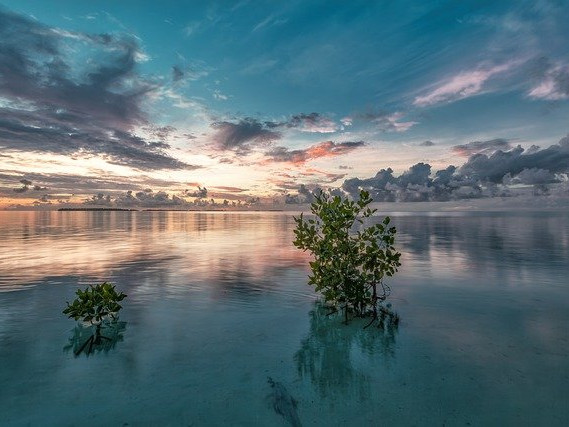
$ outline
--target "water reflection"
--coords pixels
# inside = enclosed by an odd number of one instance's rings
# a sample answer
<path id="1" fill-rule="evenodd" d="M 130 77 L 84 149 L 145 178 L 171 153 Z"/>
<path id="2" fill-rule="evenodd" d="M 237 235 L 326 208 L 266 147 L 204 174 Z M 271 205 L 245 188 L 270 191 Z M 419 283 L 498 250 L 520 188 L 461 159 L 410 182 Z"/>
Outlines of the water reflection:
<path id="1" fill-rule="evenodd" d="M 309 312 L 310 324 L 310 331 L 308 336 L 302 340 L 300 348 L 296 353 L 294 357 L 299 375 L 303 378 L 308 378 L 322 397 L 347 395 L 361 399 L 369 398 L 371 373 L 369 369 L 374 369 L 373 365 L 379 358 L 385 363 L 395 357 L 396 337 L 398 329 L 397 323 L 390 321 L 390 316 L 381 324 L 375 324 L 374 327 L 364 328 L 368 321 L 364 319 L 355 318 L 347 325 L 343 324 L 341 313 L 330 314 L 330 309 L 319 302 L 315 302 L 313 309 Z"/>
<path id="2" fill-rule="evenodd" d="M 389 283 L 393 290 L 390 300 L 405 323 L 399 330 L 363 329 L 368 319 L 355 320 L 348 326 L 313 304 L 315 296 L 307 284 L 308 256 L 292 246 L 294 222 L 288 213 L 97 212 L 0 212 L 0 291 L 0 321 L 0 425 L 73 425 L 80 418 L 88 425 L 180 425 L 274 425 L 285 421 L 263 401 L 269 375 L 299 401 L 299 418 L 307 425 L 376 425 L 379 419 L 384 425 L 475 425 L 566 425 L 568 392 L 567 363 L 569 359 L 567 274 L 569 254 L 569 214 L 403 215 L 392 215 L 403 259 L 402 269 Z M 69 331 L 71 323 L 61 312 L 67 300 L 73 299 L 78 285 L 108 280 L 130 296 L 121 313 L 128 319 L 128 332 L 118 330 L 115 346 L 95 352 L 96 357 L 72 357 L 89 338 L 86 331 Z M 388 390 L 390 399 L 376 399 Z M 88 394 L 79 388 L 89 383 Z M 61 347 L 69 341 L 66 354 Z"/>
<path id="3" fill-rule="evenodd" d="M 461 277 L 474 274 L 484 276 L 499 276 L 503 284 L 515 284 L 519 279 L 543 271 L 543 266 L 547 265 L 549 269 L 546 274 L 560 274 L 566 267 L 566 261 L 569 257 L 569 215 L 563 212 L 549 213 L 497 213 L 425 216 L 427 215 L 403 216 L 394 216 L 394 222 L 398 230 L 398 241 L 403 253 L 402 263 L 405 271 L 422 271 L 421 264 L 428 263 L 430 272 L 435 277 Z"/>
<path id="4" fill-rule="evenodd" d="M 280 213 L 131 212 L 0 212 L 0 260 L 0 290 L 16 290 L 42 283 L 58 284 L 73 276 L 83 284 L 162 271 L 163 286 L 184 286 L 207 282 L 215 284 L 217 298 L 251 296 L 275 288 L 271 277 L 291 268 L 306 271 L 308 256 L 292 246 L 294 223 L 290 214 Z M 427 264 L 433 277 L 458 277 L 474 273 L 484 275 L 498 274 L 504 283 L 510 283 L 546 264 L 552 271 L 563 269 L 569 256 L 569 223 L 567 213 L 531 213 L 523 215 L 505 214 L 428 216 L 424 215 L 392 215 L 398 229 L 397 244 L 403 254 L 403 269 L 399 276 L 423 270 L 422 265 Z"/>
<path id="5" fill-rule="evenodd" d="M 108 322 L 101 326 L 100 331 L 95 325 L 85 326 L 81 324 L 77 324 L 73 330 L 73 334 L 69 339 L 68 343 L 62 350 L 66 353 L 72 350 L 75 358 L 83 354 L 88 357 L 100 353 L 107 353 L 116 347 L 117 343 L 123 341 L 127 323 L 123 321 Z"/>
<path id="6" fill-rule="evenodd" d="M 296 250 L 291 243 L 292 217 L 277 214 L 166 212 L 0 212 L 0 239 L 4 244 L 0 246 L 0 290 L 15 290 L 41 283 L 61 283 L 67 277 L 81 277 L 83 283 L 112 279 L 120 275 L 133 274 L 143 275 L 156 269 L 169 272 L 176 285 L 200 282 L 232 283 L 239 293 L 255 278 L 270 277 L 274 269 L 306 266 L 307 255 Z M 259 288 L 266 288 L 271 283 L 261 283 L 253 287 L 253 294 Z"/>

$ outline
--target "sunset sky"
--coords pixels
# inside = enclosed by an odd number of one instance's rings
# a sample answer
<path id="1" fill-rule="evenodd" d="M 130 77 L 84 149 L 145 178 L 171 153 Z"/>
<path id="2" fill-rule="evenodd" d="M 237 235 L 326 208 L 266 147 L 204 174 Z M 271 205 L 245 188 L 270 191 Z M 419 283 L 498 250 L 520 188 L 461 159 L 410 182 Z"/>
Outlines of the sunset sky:
<path id="1" fill-rule="evenodd" d="M 337 189 L 335 194 L 354 195 L 364 187 L 379 201 L 456 201 L 512 195 L 520 188 L 545 197 L 568 195 L 569 159 L 569 1 L 231 1 L 48 1 L 14 0 L 0 3 L 0 208 L 24 206 L 190 206 L 197 201 L 292 204 L 310 201 L 310 192 L 319 188 Z"/>

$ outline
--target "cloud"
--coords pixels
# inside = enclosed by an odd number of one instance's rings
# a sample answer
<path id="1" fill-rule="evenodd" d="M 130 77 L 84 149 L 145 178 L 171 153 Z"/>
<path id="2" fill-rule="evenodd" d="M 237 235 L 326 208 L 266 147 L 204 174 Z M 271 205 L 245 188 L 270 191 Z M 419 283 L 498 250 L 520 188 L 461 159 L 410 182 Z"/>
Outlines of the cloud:
<path id="1" fill-rule="evenodd" d="M 205 62 L 201 61 L 193 61 L 189 64 L 183 65 L 176 65 L 172 66 L 172 81 L 177 84 L 182 84 L 187 81 L 194 81 L 206 76 L 210 74 L 211 68 Z M 188 62 L 182 57 L 184 63 Z"/>
<path id="2" fill-rule="evenodd" d="M 204 186 L 205 187 L 198 186 L 198 190 L 193 191 L 187 190 L 187 189 L 183 191 L 183 195 L 188 197 L 201 198 L 206 198 L 208 194 L 208 189 Z"/>
<path id="3" fill-rule="evenodd" d="M 247 189 L 239 188 L 240 187 L 224 186 L 215 186 L 211 188 L 217 189 L 231 193 L 240 193 L 246 191 L 247 191 Z"/>
<path id="4" fill-rule="evenodd" d="M 484 84 L 492 77 L 510 70 L 513 66 L 515 62 L 509 62 L 504 64 L 492 67 L 479 67 L 478 69 L 470 71 L 464 71 L 458 74 L 438 83 L 435 88 L 424 95 L 417 96 L 413 102 L 414 105 L 423 107 L 446 102 L 451 102 L 477 95 L 482 92 Z"/>
<path id="5" fill-rule="evenodd" d="M 185 26 L 183 31 L 186 36 L 189 37 L 196 33 L 202 29 L 202 25 L 199 21 L 195 21 L 189 23 Z"/>
<path id="6" fill-rule="evenodd" d="M 309 147 L 305 149 L 289 150 L 288 148 L 280 146 L 272 149 L 264 154 L 270 161 L 277 162 L 287 162 L 295 164 L 302 164 L 310 160 L 326 157 L 334 157 L 346 154 L 356 149 L 365 145 L 365 141 L 349 141 L 336 143 L 332 141 L 325 141 Z"/>
<path id="7" fill-rule="evenodd" d="M 512 177 L 510 173 L 504 175 L 503 180 L 504 184 L 523 184 L 527 185 L 548 184 L 552 183 L 559 182 L 559 180 L 555 174 L 548 170 L 536 168 L 528 168 L 524 169 L 519 173 L 513 177 Z"/>
<path id="8" fill-rule="evenodd" d="M 546 61 L 542 75 L 540 83 L 533 87 L 528 94 L 528 96 L 535 99 L 552 100 L 561 100 L 569 98 L 569 65 L 559 64 L 551 64 Z"/>
<path id="9" fill-rule="evenodd" d="M 418 146 L 426 147 L 430 147 L 436 145 L 435 143 L 429 140 L 426 140 L 426 141 L 419 143 Z"/>
<path id="10" fill-rule="evenodd" d="M 114 197 L 108 194 L 100 193 L 93 195 L 90 199 L 85 199 L 83 203 L 88 205 L 105 206 L 136 207 L 145 207 L 149 208 L 156 207 L 169 207 L 173 206 L 180 207 L 189 205 L 188 201 L 174 195 L 171 196 L 167 193 L 163 191 L 154 192 L 150 189 L 146 189 L 142 191 L 134 192 L 131 190 Z"/>
<path id="11" fill-rule="evenodd" d="M 332 133 L 337 131 L 339 127 L 334 121 L 318 113 L 314 112 L 309 114 L 304 113 L 292 116 L 290 120 L 282 125 L 290 128 L 294 128 L 304 132 L 325 133 Z"/>
<path id="12" fill-rule="evenodd" d="M 353 119 L 359 119 L 371 122 L 377 127 L 377 129 L 383 132 L 404 132 L 419 123 L 415 121 L 400 121 L 406 115 L 401 112 L 388 113 L 384 112 L 368 112 L 366 113 L 359 113 L 351 117 L 346 117 L 341 120 L 345 123 L 349 123 L 349 125 L 353 124 Z"/>
<path id="13" fill-rule="evenodd" d="M 291 116 L 288 120 L 280 122 L 272 121 L 267 121 L 263 124 L 268 128 L 289 128 L 304 132 L 317 133 L 332 133 L 339 130 L 340 126 L 331 119 L 317 112 L 313 112 L 311 113 L 302 113 Z"/>
<path id="14" fill-rule="evenodd" d="M 233 193 L 237 193 L 233 187 L 227 187 L 229 193 L 219 193 L 215 196 L 226 196 L 224 202 L 217 202 L 213 199 L 207 200 L 208 192 L 205 187 L 198 187 L 198 191 L 192 192 L 189 190 L 185 190 L 181 193 L 181 197 L 174 194 L 170 194 L 165 191 L 154 191 L 149 188 L 139 191 L 128 190 L 128 191 L 116 194 L 111 194 L 99 192 L 83 200 L 83 204 L 88 205 L 110 207 L 147 208 L 171 208 L 212 207 L 228 207 L 230 204 L 229 200 L 234 200 L 230 206 L 250 206 L 260 204 L 260 197 L 246 197 L 241 199 Z M 185 197 L 191 197 L 196 200 L 186 200 Z M 49 200 L 54 197 L 47 196 Z"/>
<path id="15" fill-rule="evenodd" d="M 323 188 L 318 185 L 309 185 L 302 184 L 294 186 L 292 189 L 297 190 L 297 194 L 285 194 L 284 203 L 287 204 L 298 204 L 311 203 L 315 200 L 315 196 L 324 191 L 326 191 L 333 196 L 337 196 L 336 195 L 344 197 L 345 195 L 343 191 L 337 188 L 333 189 Z"/>
<path id="16" fill-rule="evenodd" d="M 264 28 L 266 28 L 277 25 L 281 25 L 289 21 L 285 18 L 280 18 L 274 15 L 270 15 L 261 21 L 253 28 L 251 32 L 253 33 L 258 31 Z"/>
<path id="17" fill-rule="evenodd" d="M 0 9 L 0 96 L 10 101 L 8 106 L 0 106 L 0 144 L 8 151 L 47 152 L 66 155 L 83 153 L 99 155 L 111 163 L 129 166 L 141 170 L 194 168 L 169 156 L 165 150 L 169 148 L 167 144 L 145 140 L 135 135 L 133 129 L 147 121 L 140 105 L 155 88 L 136 73 L 136 63 L 141 51 L 135 38 L 105 34 L 95 35 L 67 31 L 47 26 L 28 18 Z"/>
<path id="18" fill-rule="evenodd" d="M 16 193 L 23 193 L 28 191 L 29 187 L 27 185 L 23 185 L 23 186 L 19 188 L 15 188 L 12 190 Z"/>
<path id="19" fill-rule="evenodd" d="M 184 71 L 178 66 L 176 65 L 172 67 L 172 79 L 174 82 L 178 82 L 184 78 Z"/>
<path id="20" fill-rule="evenodd" d="M 219 90 L 214 90 L 213 94 L 213 98 L 217 100 L 226 100 L 230 97 L 224 94 Z"/>
<path id="21" fill-rule="evenodd" d="M 458 145 L 450 147 L 454 154 L 461 156 L 468 157 L 474 154 L 480 153 L 489 154 L 498 150 L 510 149 L 511 145 L 509 141 L 501 138 L 491 140 L 483 141 L 476 141 L 470 142 L 466 144 Z"/>
<path id="22" fill-rule="evenodd" d="M 502 181 L 503 177 L 509 173 L 511 177 L 517 175 L 525 169 L 530 169 L 534 168 L 546 170 L 552 173 L 567 173 L 569 170 L 569 135 L 560 140 L 558 144 L 551 145 L 550 147 L 528 153 L 519 145 L 510 151 L 504 151 L 498 150 L 489 156 L 485 154 L 475 154 L 471 156 L 465 164 L 460 167 L 459 171 L 461 174 L 477 180 L 488 181 L 497 183 Z"/>
<path id="23" fill-rule="evenodd" d="M 112 200 L 110 195 L 109 194 L 105 195 L 104 193 L 99 193 L 94 195 L 90 198 L 84 200 L 84 204 L 90 205 L 105 206 L 111 206 L 112 204 Z"/>
<path id="24" fill-rule="evenodd" d="M 400 176 L 398 180 L 400 185 L 406 186 L 411 185 L 421 185 L 429 183 L 429 177 L 431 173 L 431 165 L 421 162 L 412 166 L 405 172 Z"/>
<path id="25" fill-rule="evenodd" d="M 47 187 L 43 187 L 39 185 L 33 185 L 32 187 L 33 182 L 27 179 L 20 179 L 19 182 L 23 185 L 19 188 L 15 188 L 12 190 L 16 193 L 23 193 L 27 192 L 30 188 L 31 187 L 33 191 L 43 191 L 47 189 Z"/>
<path id="26" fill-rule="evenodd" d="M 177 181 L 150 178 L 147 176 L 129 176 L 125 177 L 104 175 L 104 171 L 100 171 L 101 176 L 90 176 L 70 174 L 57 174 L 26 172 L 26 179 L 22 179 L 22 174 L 17 171 L 5 171 L 0 173 L 0 193 L 6 194 L 13 191 L 13 183 L 18 182 L 27 187 L 26 191 L 17 191 L 16 194 L 22 194 L 27 191 L 44 191 L 50 189 L 60 194 L 83 194 L 102 191 L 114 194 L 120 191 L 133 190 L 137 191 L 152 186 L 157 186 L 163 188 L 178 186 L 181 184 Z M 35 184 L 24 184 L 24 181 Z M 24 197 L 29 197 L 27 192 Z"/>
<path id="27" fill-rule="evenodd" d="M 250 145 L 268 143 L 281 138 L 281 134 L 266 128 L 262 123 L 255 119 L 251 118 L 245 118 L 236 123 L 225 121 L 215 122 L 210 125 L 215 131 L 212 137 L 218 148 L 225 150 L 247 151 Z"/>
<path id="28" fill-rule="evenodd" d="M 548 194 L 548 188 L 542 186 L 569 180 L 569 136 L 565 136 L 556 144 L 544 149 L 534 147 L 526 152 L 521 146 L 505 151 L 498 149 L 491 154 L 473 153 L 461 167 L 451 165 L 444 169 L 437 171 L 433 178 L 430 164 L 424 163 L 417 163 L 398 176 L 394 176 L 392 168 L 381 169 L 374 177 L 365 179 L 353 178 L 345 180 L 341 187 L 344 192 L 352 197 L 356 198 L 362 188 L 370 192 L 375 201 L 391 202 L 396 201 L 444 201 L 487 197 L 506 196 L 510 194 L 508 186 L 516 184 L 534 185 L 537 190 L 533 194 Z M 494 149 L 497 144 L 475 144 L 469 148 L 486 150 L 490 148 Z M 500 142 L 497 146 L 510 146 Z"/>

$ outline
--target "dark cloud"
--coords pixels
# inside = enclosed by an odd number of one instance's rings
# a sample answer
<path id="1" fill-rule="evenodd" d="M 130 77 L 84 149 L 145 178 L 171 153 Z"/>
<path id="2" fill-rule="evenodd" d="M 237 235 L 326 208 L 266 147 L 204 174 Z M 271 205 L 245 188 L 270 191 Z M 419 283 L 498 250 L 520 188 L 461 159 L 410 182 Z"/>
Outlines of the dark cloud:
<path id="1" fill-rule="evenodd" d="M 399 176 L 394 176 L 391 168 L 380 170 L 374 177 L 366 179 L 352 178 L 343 182 L 342 189 L 345 193 L 355 198 L 361 189 L 369 190 L 375 201 L 442 201 L 474 198 L 503 196 L 509 194 L 508 186 L 514 184 L 534 185 L 534 194 L 548 194 L 547 184 L 559 182 L 561 174 L 567 179 L 569 172 L 569 137 L 564 137 L 560 142 L 545 149 L 534 147 L 526 152 L 519 146 L 508 151 L 497 150 L 492 155 L 480 154 L 472 154 L 464 165 L 459 168 L 452 165 L 438 171 L 432 176 L 431 165 L 424 163 L 417 163 Z M 476 149 L 488 149 L 492 144 L 475 144 Z M 502 144 L 496 142 L 494 146 Z"/>
<path id="2" fill-rule="evenodd" d="M 302 113 L 292 116 L 289 120 L 282 122 L 265 122 L 265 126 L 269 128 L 277 128 L 282 127 L 298 129 L 305 132 L 326 133 L 331 133 L 336 131 L 340 128 L 333 120 L 317 112 L 313 112 L 308 114 Z"/>
<path id="3" fill-rule="evenodd" d="M 185 74 L 184 71 L 178 66 L 176 65 L 172 67 L 172 80 L 175 82 L 177 82 L 183 79 Z"/>
<path id="4" fill-rule="evenodd" d="M 39 185 L 33 185 L 32 187 L 33 182 L 27 179 L 20 179 L 19 182 L 22 186 L 18 188 L 14 188 L 13 191 L 16 193 L 23 193 L 27 192 L 30 188 L 30 186 L 33 191 L 42 191 L 47 189 L 47 187 L 42 187 Z"/>
<path id="5" fill-rule="evenodd" d="M 482 153 L 485 154 L 490 154 L 498 150 L 510 149 L 511 145 L 509 141 L 501 138 L 485 141 L 475 141 L 460 145 L 453 146 L 451 149 L 454 153 L 461 156 L 468 157 L 474 154 Z"/>
<path id="6" fill-rule="evenodd" d="M 267 143 L 280 139 L 281 133 L 270 130 L 263 124 L 257 120 L 252 118 L 245 118 L 236 123 L 225 121 L 211 123 L 211 127 L 216 130 L 212 138 L 220 149 L 224 150 L 247 151 L 250 145 L 255 145 Z"/>
<path id="7" fill-rule="evenodd" d="M 512 177 L 510 173 L 506 174 L 503 178 L 503 184 L 522 184 L 529 185 L 544 184 L 548 184 L 552 183 L 559 182 L 559 180 L 555 174 L 548 170 L 536 168 L 532 168 L 528 169 L 524 169 L 518 174 Z"/>
<path id="8" fill-rule="evenodd" d="M 345 165 L 341 165 L 340 164 L 339 169 L 344 170 L 349 170 L 353 169 L 353 167 Z"/>
<path id="9" fill-rule="evenodd" d="M 224 150 L 232 150 L 245 155 L 253 145 L 263 145 L 281 139 L 281 129 L 297 129 L 305 132 L 326 133 L 335 132 L 338 128 L 335 122 L 319 113 L 314 112 L 308 114 L 304 113 L 293 115 L 290 119 L 281 122 L 273 121 L 266 121 L 262 122 L 254 118 L 248 117 L 242 119 L 237 122 L 223 121 L 214 122 L 210 125 L 215 131 L 212 138 L 218 147 Z M 281 147 L 277 147 L 274 152 L 275 158 L 286 156 L 285 152 L 289 153 L 288 149 Z"/>
<path id="10" fill-rule="evenodd" d="M 213 188 L 231 193 L 240 193 L 246 191 L 247 191 L 247 189 L 239 188 L 240 187 L 224 186 L 215 186 Z"/>
<path id="11" fill-rule="evenodd" d="M 104 193 L 99 193 L 95 195 L 94 195 L 90 198 L 85 200 L 83 204 L 102 206 L 111 206 L 112 204 L 112 200 L 110 195 L 109 194 L 105 195 Z"/>
<path id="12" fill-rule="evenodd" d="M 448 185 L 452 180 L 455 172 L 457 168 L 455 166 L 451 165 L 444 169 L 440 170 L 435 173 L 434 183 L 439 186 L 444 185 Z"/>
<path id="13" fill-rule="evenodd" d="M 461 174 L 470 178 L 484 181 L 488 181 L 497 183 L 501 182 L 506 174 L 513 176 L 520 174 L 525 169 L 530 169 L 534 168 L 546 170 L 553 174 L 558 173 L 567 173 L 569 169 L 569 137 L 566 136 L 560 140 L 558 144 L 553 145 L 545 149 L 534 151 L 528 154 L 520 145 L 509 151 L 503 151 L 499 150 L 489 156 L 484 154 L 476 154 L 470 157 L 468 160 L 459 170 Z"/>
<path id="14" fill-rule="evenodd" d="M 401 112 L 390 113 L 383 111 L 367 111 L 369 112 L 358 113 L 351 117 L 347 117 L 346 120 L 351 123 L 354 119 L 366 122 L 370 122 L 375 125 L 377 129 L 383 132 L 405 132 L 418 123 L 414 121 L 403 121 L 405 114 Z"/>
<path id="15" fill-rule="evenodd" d="M 204 187 L 198 186 L 198 190 L 189 190 L 187 189 L 183 191 L 183 195 L 187 197 L 202 198 L 206 198 L 208 194 L 208 191 L 206 187 Z"/>
<path id="16" fill-rule="evenodd" d="M 295 164 L 302 164 L 309 160 L 324 157 L 333 157 L 346 154 L 356 149 L 365 145 L 365 141 L 349 141 L 336 143 L 332 141 L 325 141 L 309 147 L 305 149 L 290 150 L 285 147 L 276 147 L 264 154 L 270 161 L 277 162 L 287 162 Z"/>
<path id="17" fill-rule="evenodd" d="M 425 184 L 429 182 L 429 178 L 431 171 L 431 166 L 428 164 L 420 162 L 410 167 L 408 171 L 404 172 L 399 178 L 399 184 L 404 186 L 413 185 L 421 185 Z"/>
<path id="18" fill-rule="evenodd" d="M 151 208 L 175 208 L 186 209 L 195 207 L 208 208 L 229 207 L 231 202 L 226 199 L 234 199 L 230 206 L 249 206 L 258 205 L 262 200 L 258 197 L 247 197 L 241 200 L 231 194 L 221 202 L 217 202 L 212 198 L 207 200 L 208 192 L 205 187 L 199 187 L 197 191 L 184 190 L 180 196 L 170 194 L 164 191 L 154 191 L 149 188 L 139 191 L 128 190 L 128 191 L 115 194 L 111 194 L 99 192 L 84 200 L 83 204 L 95 206 L 108 207 Z M 186 197 L 191 197 L 195 200 L 187 200 Z"/>
<path id="19" fill-rule="evenodd" d="M 171 196 L 167 193 L 163 191 L 153 192 L 150 188 L 145 190 L 136 192 L 129 190 L 114 197 L 108 194 L 99 193 L 84 201 L 84 204 L 90 205 L 103 206 L 132 207 L 142 207 L 151 208 L 156 207 L 189 206 L 188 202 L 182 198 L 173 195 Z"/>
<path id="20" fill-rule="evenodd" d="M 295 204 L 312 203 L 315 199 L 314 195 L 319 193 L 323 191 L 321 187 L 312 187 L 310 190 L 305 184 L 301 184 L 297 187 L 297 194 L 292 195 L 290 194 L 285 194 L 285 204 Z"/>
<path id="21" fill-rule="evenodd" d="M 172 66 L 171 73 L 172 82 L 175 84 L 182 84 L 187 81 L 194 81 L 208 75 L 211 69 L 207 64 L 201 61 L 194 61 L 190 64 L 180 65 L 176 65 Z"/>
<path id="22" fill-rule="evenodd" d="M 153 139 L 158 139 L 156 140 L 162 141 L 166 140 L 172 133 L 176 131 L 176 128 L 172 126 L 149 126 L 144 129 L 150 134 Z M 162 147 L 168 147 L 165 143 Z"/>
<path id="23" fill-rule="evenodd" d="M 100 177 L 90 177 L 81 175 L 67 174 L 54 174 L 26 173 L 27 179 L 21 179 L 21 173 L 13 171 L 10 173 L 0 173 L 0 194 L 6 194 L 13 191 L 14 183 L 20 183 L 28 188 L 26 190 L 16 189 L 18 194 L 29 190 L 40 191 L 44 191 L 48 188 L 53 189 L 57 189 L 57 193 L 76 194 L 84 194 L 103 190 L 112 194 L 114 194 L 120 191 L 133 190 L 137 191 L 143 189 L 149 185 L 163 187 L 161 188 L 178 186 L 179 182 L 175 181 L 156 179 L 143 176 L 139 177 L 111 177 L 105 178 L 104 175 Z M 27 186 L 21 181 L 33 182 L 35 185 L 28 184 Z"/>
<path id="24" fill-rule="evenodd" d="M 143 170 L 193 168 L 165 154 L 168 144 L 147 141 L 133 134 L 133 128 L 147 122 L 140 105 L 154 86 L 144 81 L 136 72 L 136 59 L 141 53 L 136 40 L 132 38 L 105 34 L 91 35 L 49 27 L 31 19 L 0 9 L 0 95 L 8 100 L 8 106 L 0 109 L 0 144 L 6 150 L 41 152 L 69 155 L 82 153 L 100 155 L 110 162 Z M 77 50 L 96 59 L 87 61 L 72 56 Z"/>
<path id="25" fill-rule="evenodd" d="M 25 185 L 19 188 L 14 188 L 13 191 L 17 193 L 23 193 L 28 191 L 29 187 Z"/>
<path id="26" fill-rule="evenodd" d="M 427 140 L 419 144 L 417 145 L 419 146 L 426 147 L 430 147 L 436 145 L 435 143 L 429 140 Z"/>
<path id="27" fill-rule="evenodd" d="M 335 188 L 324 188 L 318 185 L 309 185 L 301 184 L 295 187 L 297 194 L 285 194 L 284 203 L 287 204 L 298 204 L 311 203 L 315 200 L 315 196 L 319 194 L 324 191 L 328 192 L 330 195 L 334 196 L 338 195 L 339 196 L 345 197 L 345 193 L 341 189 Z"/>

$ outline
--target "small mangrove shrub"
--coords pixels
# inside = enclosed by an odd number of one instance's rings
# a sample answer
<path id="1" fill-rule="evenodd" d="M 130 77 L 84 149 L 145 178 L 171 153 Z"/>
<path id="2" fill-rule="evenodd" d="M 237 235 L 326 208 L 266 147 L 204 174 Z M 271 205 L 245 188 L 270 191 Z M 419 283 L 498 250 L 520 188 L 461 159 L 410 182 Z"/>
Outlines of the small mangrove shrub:
<path id="1" fill-rule="evenodd" d="M 357 201 L 330 195 L 324 192 L 317 194 L 310 208 L 314 218 L 305 219 L 303 215 L 294 218 L 296 224 L 294 245 L 298 248 L 310 252 L 315 258 L 310 263 L 312 273 L 309 277 L 309 284 L 315 287 L 316 291 L 321 293 L 326 303 L 344 311 L 345 322 L 348 323 L 348 312 L 362 317 L 368 315 L 373 315 L 371 323 L 375 320 L 384 321 L 388 317 L 390 321 L 398 323 L 399 317 L 389 309 L 380 305 L 390 294 L 390 289 L 384 282 L 385 278 L 394 275 L 400 265 L 400 253 L 394 248 L 396 228 L 390 225 L 390 220 L 388 216 L 378 223 L 368 225 L 368 220 L 378 211 L 369 207 L 372 200 L 368 192 L 362 190 Z"/>
<path id="2" fill-rule="evenodd" d="M 63 314 L 78 321 L 82 321 L 87 327 L 95 326 L 95 330 L 80 348 L 74 352 L 77 355 L 87 348 L 87 354 L 91 353 L 94 347 L 100 346 L 103 340 L 112 341 L 112 338 L 101 335 L 101 329 L 111 327 L 115 324 L 118 318 L 118 313 L 122 307 L 119 303 L 128 295 L 121 292 L 117 292 L 114 285 L 108 282 L 97 285 L 92 285 L 84 290 L 78 289 L 76 292 L 77 297 L 71 304 L 67 301 L 67 307 L 63 310 Z"/>

